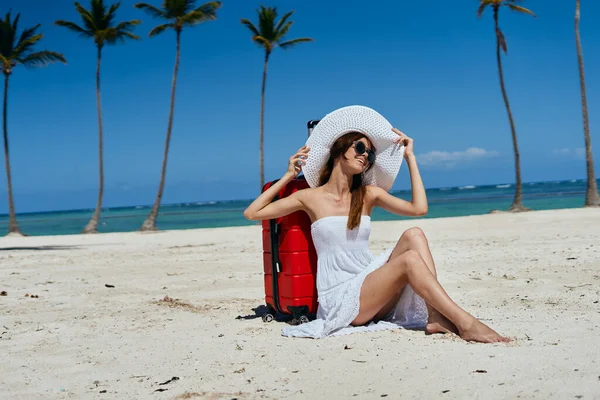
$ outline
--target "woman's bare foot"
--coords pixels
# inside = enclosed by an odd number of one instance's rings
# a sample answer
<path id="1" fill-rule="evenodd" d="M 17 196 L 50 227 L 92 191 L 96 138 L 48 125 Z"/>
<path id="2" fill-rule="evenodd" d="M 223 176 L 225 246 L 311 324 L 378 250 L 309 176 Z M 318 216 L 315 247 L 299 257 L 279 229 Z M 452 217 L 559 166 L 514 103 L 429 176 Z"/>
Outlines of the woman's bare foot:
<path id="1" fill-rule="evenodd" d="M 463 328 L 459 330 L 459 336 L 466 341 L 470 341 L 486 343 L 506 342 L 510 342 L 510 339 L 501 336 L 492 329 L 475 318 L 473 317 L 472 321 Z"/>
<path id="2" fill-rule="evenodd" d="M 458 334 L 458 330 L 454 324 L 436 310 L 434 308 L 429 314 L 428 321 L 425 330 L 426 334 L 447 333 L 451 333 Z"/>

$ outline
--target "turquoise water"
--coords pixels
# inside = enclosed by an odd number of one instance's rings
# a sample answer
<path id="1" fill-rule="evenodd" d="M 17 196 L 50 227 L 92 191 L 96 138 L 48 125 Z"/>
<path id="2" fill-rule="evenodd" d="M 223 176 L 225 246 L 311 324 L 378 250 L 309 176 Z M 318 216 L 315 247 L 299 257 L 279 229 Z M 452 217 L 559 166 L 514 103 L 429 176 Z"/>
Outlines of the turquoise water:
<path id="1" fill-rule="evenodd" d="M 446 217 L 485 214 L 494 209 L 506 210 L 510 206 L 514 193 L 514 185 L 500 184 L 494 185 L 455 187 L 428 189 L 429 212 L 425 218 Z M 255 221 L 247 221 L 243 216 L 243 211 L 251 200 L 221 201 L 219 202 L 167 204 L 161 206 L 156 226 L 161 230 L 256 225 Z M 565 181 L 524 183 L 524 205 L 534 210 L 543 210 L 581 207 L 584 202 L 585 188 L 585 180 L 571 180 Z M 93 213 L 93 209 L 81 210 L 28 213 L 18 214 L 18 222 L 23 233 L 30 235 L 63 235 L 80 233 Z M 119 207 L 102 209 L 99 232 L 125 232 L 138 230 L 150 210 L 150 206 L 137 206 L 135 207 Z M 373 220 L 389 220 L 406 219 L 376 208 L 372 216 Z M 0 215 L 0 234 L 7 231 L 8 219 L 7 215 Z M 394 191 L 393 195 L 410 200 L 410 191 Z"/>

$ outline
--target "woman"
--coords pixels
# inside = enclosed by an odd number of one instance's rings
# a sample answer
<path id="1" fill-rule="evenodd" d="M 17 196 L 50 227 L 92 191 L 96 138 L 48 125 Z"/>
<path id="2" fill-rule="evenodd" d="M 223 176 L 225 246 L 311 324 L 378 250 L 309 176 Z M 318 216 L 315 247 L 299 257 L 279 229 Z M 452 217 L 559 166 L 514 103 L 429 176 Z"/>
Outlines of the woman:
<path id="1" fill-rule="evenodd" d="M 375 258 L 369 250 L 370 216 L 374 207 L 380 207 L 392 213 L 405 216 L 423 216 L 428 210 L 426 195 L 413 150 L 413 140 L 394 128 L 380 115 L 373 110 L 360 106 L 350 106 L 337 110 L 323 118 L 315 128 L 305 146 L 290 158 L 288 168 L 284 176 L 249 205 L 244 214 L 250 221 L 277 218 L 301 210 L 307 213 L 311 220 L 311 234 L 318 258 L 317 285 L 319 304 L 317 319 L 308 323 L 284 328 L 283 335 L 318 338 L 360 330 L 388 329 L 392 327 L 415 327 L 424 326 L 427 333 L 455 333 L 465 340 L 481 342 L 504 342 L 509 341 L 459 307 L 448 295 L 437 280 L 434 262 L 425 236 L 419 228 L 412 228 L 404 232 L 394 248 Z M 408 165 L 412 187 L 412 198 L 410 202 L 395 197 L 388 193 L 403 158 Z M 296 177 L 302 169 L 311 187 L 273 202 L 274 197 L 285 185 Z"/>

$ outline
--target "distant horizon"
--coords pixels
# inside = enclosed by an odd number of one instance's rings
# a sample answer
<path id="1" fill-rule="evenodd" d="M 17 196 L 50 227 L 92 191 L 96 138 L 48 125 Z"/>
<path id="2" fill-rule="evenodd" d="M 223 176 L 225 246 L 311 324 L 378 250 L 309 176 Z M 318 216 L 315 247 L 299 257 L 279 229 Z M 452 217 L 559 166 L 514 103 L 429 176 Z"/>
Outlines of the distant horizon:
<path id="1" fill-rule="evenodd" d="M 250 202 L 255 198 L 238 198 L 236 199 L 222 199 L 200 200 L 190 200 L 174 202 L 162 202 L 160 208 L 184 204 L 195 205 L 205 205 L 217 203 L 236 202 Z M 446 186 L 424 187 L 427 191 L 431 190 L 471 188 L 492 187 L 502 185 L 507 185 L 514 186 L 515 182 L 496 182 L 494 183 L 450 186 Z M 87 211 L 91 212 L 95 209 L 92 207 L 87 208 L 76 208 L 54 209 L 17 212 L 17 215 L 46 214 L 58 212 L 80 212 Z M 572 178 L 555 180 L 529 181 L 523 181 L 524 189 L 526 193 L 526 185 L 533 183 L 549 183 L 572 182 L 585 182 L 588 178 Z M 152 203 L 146 204 L 114 205 L 101 207 L 104 210 L 126 208 L 150 208 Z M 411 188 L 405 188 L 399 189 L 391 188 L 390 193 L 411 192 Z M 8 213 L 1 213 L 0 218 L 8 217 Z M 597 180 L 600 185 L 600 177 Z M 581 196 L 583 201 L 584 195 Z"/>

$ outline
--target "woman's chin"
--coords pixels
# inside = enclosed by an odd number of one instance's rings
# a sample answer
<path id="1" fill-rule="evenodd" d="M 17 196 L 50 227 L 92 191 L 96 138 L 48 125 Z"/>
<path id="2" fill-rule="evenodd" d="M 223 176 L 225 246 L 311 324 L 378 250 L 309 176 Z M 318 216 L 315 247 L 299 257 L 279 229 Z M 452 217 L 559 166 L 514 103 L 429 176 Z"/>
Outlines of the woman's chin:
<path id="1" fill-rule="evenodd" d="M 366 166 L 361 163 L 359 163 L 353 168 L 356 170 L 355 174 L 359 174 L 363 172 L 366 168 Z"/>
<path id="2" fill-rule="evenodd" d="M 352 175 L 357 175 L 361 174 L 365 171 L 366 167 L 365 168 L 362 164 L 358 165 L 351 164 L 347 164 L 343 169 L 347 174 Z"/>

